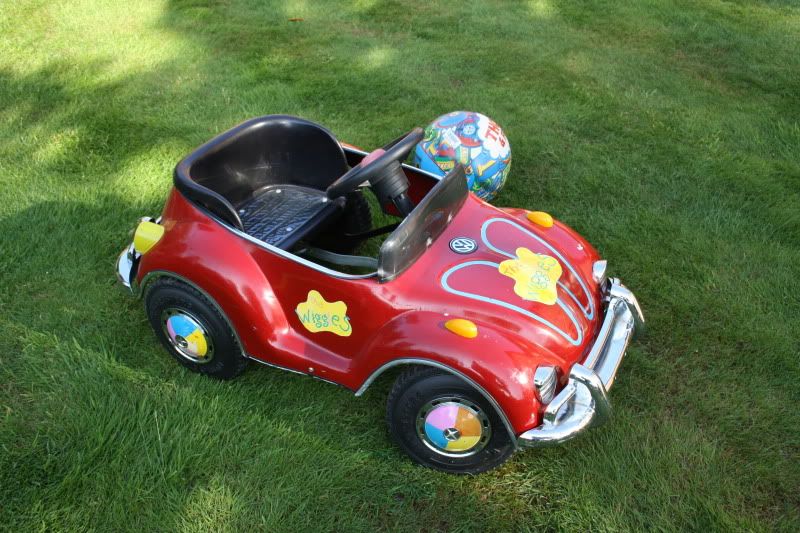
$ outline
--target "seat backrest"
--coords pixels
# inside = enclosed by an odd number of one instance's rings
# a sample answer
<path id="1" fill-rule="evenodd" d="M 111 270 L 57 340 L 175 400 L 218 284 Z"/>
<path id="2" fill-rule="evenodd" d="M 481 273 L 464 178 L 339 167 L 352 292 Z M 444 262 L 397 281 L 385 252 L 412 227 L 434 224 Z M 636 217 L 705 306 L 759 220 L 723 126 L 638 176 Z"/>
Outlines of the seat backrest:
<path id="1" fill-rule="evenodd" d="M 250 199 L 256 191 L 266 186 L 279 184 L 296 185 L 322 190 L 348 170 L 343 150 L 331 132 L 319 125 L 301 118 L 284 115 L 269 115 L 247 121 L 212 139 L 195 150 L 176 166 L 174 178 L 175 187 L 191 201 L 198 203 L 238 229 L 242 229 L 242 223 L 237 213 L 237 207 Z"/>

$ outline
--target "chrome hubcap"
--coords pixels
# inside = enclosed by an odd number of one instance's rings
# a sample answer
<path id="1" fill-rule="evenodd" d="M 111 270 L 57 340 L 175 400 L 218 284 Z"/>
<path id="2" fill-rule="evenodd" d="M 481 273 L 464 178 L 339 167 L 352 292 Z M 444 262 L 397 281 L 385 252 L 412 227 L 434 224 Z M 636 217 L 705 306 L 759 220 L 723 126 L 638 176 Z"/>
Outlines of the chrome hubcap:
<path id="1" fill-rule="evenodd" d="M 208 363 L 213 359 L 214 351 L 213 340 L 200 320 L 190 313 L 184 310 L 176 308 L 168 308 L 163 311 L 161 315 L 162 330 L 172 346 L 179 355 L 191 362 L 202 364 Z"/>
<path id="2" fill-rule="evenodd" d="M 444 436 L 447 441 L 457 441 L 460 437 L 460 431 L 456 428 L 449 428 L 443 431 Z"/>
<path id="3" fill-rule="evenodd" d="M 450 457 L 463 457 L 473 455 L 485 447 L 491 436 L 491 425 L 486 415 L 478 405 L 466 399 L 457 397 L 442 397 L 429 402 L 422 407 L 417 415 L 416 426 L 418 436 L 427 447 L 439 454 Z"/>

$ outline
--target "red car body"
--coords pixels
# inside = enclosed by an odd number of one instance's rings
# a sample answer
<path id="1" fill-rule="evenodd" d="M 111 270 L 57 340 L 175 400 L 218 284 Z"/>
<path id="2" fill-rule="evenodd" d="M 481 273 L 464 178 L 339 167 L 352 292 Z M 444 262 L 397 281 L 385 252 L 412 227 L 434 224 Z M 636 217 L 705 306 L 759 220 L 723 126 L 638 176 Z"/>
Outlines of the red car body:
<path id="1" fill-rule="evenodd" d="M 409 268 L 390 280 L 341 274 L 250 238 L 205 212 L 173 187 L 160 218 L 164 236 L 133 264 L 126 263 L 124 251 L 118 269 L 122 282 L 137 292 L 158 276 L 173 276 L 199 289 L 223 311 L 248 358 L 338 384 L 360 394 L 385 369 L 402 364 L 431 364 L 463 377 L 483 393 L 499 411 L 507 430 L 518 444 L 533 446 L 561 442 L 605 418 L 608 406 L 604 398 L 635 327 L 643 322 L 635 298 L 617 282 L 605 280 L 604 265 L 595 249 L 573 230 L 557 220 L 549 227 L 530 221 L 526 210 L 496 208 L 471 193 L 444 230 Z M 558 283 L 559 299 L 555 306 L 524 300 L 515 294 L 513 280 L 497 271 L 500 263 L 514 257 L 518 247 L 555 257 L 564 271 Z M 349 335 L 312 332 L 302 323 L 297 304 L 307 300 L 310 291 L 317 291 L 329 302 L 346 302 Z M 574 390 L 549 411 L 534 385 L 536 369 L 544 365 L 557 367 L 559 397 L 572 385 Z M 418 202 L 438 183 L 437 176 L 403 165 L 411 186 L 409 196 Z M 468 319 L 478 330 L 473 338 L 455 333 L 444 325 L 455 318 Z M 472 239 L 478 247 L 469 254 L 459 254 L 449 245 L 458 238 Z M 350 165 L 357 165 L 365 153 L 343 144 Z M 586 363 L 595 363 L 583 377 Z"/>

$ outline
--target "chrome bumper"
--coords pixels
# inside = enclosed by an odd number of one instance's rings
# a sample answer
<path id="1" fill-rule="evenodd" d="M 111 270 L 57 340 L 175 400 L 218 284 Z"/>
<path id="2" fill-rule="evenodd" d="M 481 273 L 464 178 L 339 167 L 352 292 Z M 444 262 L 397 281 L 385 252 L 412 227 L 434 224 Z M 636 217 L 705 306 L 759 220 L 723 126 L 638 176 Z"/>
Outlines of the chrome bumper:
<path id="1" fill-rule="evenodd" d="M 136 295 L 136 270 L 141 254 L 136 251 L 133 241 L 118 255 L 116 267 L 117 279 L 121 285 L 132 293 Z M 139 223 L 147 221 L 153 221 L 157 223 L 161 223 L 161 217 L 155 218 L 147 216 L 139 218 Z"/>
<path id="2" fill-rule="evenodd" d="M 138 262 L 140 255 L 136 252 L 132 243 L 122 251 L 117 260 L 116 270 L 117 274 L 117 279 L 120 284 L 127 289 L 133 292 L 132 286 L 134 282 L 133 276 L 135 276 L 134 268 Z"/>
<path id="3" fill-rule="evenodd" d="M 521 434 L 517 440 L 518 447 L 541 447 L 558 444 L 573 438 L 586 429 L 603 424 L 611 415 L 611 407 L 607 393 L 613 384 L 616 373 L 631 338 L 644 331 L 644 319 L 636 297 L 616 279 L 609 279 L 605 297 L 607 304 L 606 314 L 596 340 L 585 361 L 572 367 L 567 385 L 550 403 L 544 413 L 542 424 Z"/>

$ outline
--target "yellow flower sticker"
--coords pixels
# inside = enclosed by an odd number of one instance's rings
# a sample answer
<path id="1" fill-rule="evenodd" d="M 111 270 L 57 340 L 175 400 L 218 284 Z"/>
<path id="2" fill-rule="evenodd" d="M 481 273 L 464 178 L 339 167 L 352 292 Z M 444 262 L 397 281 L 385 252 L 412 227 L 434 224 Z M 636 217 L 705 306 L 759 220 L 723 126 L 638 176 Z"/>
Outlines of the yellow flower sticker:
<path id="1" fill-rule="evenodd" d="M 547 255 L 535 253 L 524 247 L 519 247 L 516 251 L 517 259 L 504 260 L 499 266 L 500 273 L 511 278 L 516 281 L 514 288 L 515 293 L 525 300 L 534 301 L 553 306 L 557 299 L 557 282 L 562 273 L 562 267 L 556 259 Z"/>
<path id="2" fill-rule="evenodd" d="M 298 304 L 296 308 L 297 315 L 304 327 L 313 333 L 322 332 L 330 332 L 340 336 L 350 336 L 352 332 L 349 318 L 346 314 L 347 306 L 343 301 L 327 302 L 318 291 L 312 290 L 308 292 L 307 300 Z"/>

